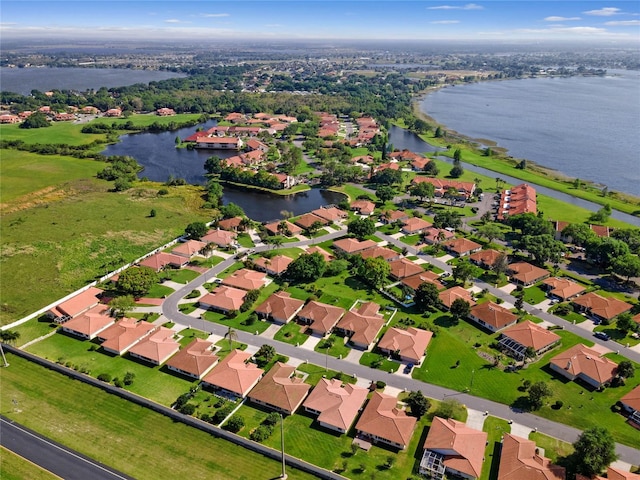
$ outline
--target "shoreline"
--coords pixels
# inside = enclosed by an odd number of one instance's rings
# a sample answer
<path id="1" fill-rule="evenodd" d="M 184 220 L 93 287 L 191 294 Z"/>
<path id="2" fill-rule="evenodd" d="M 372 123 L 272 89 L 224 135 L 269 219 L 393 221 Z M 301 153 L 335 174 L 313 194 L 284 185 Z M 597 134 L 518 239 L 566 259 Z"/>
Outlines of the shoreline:
<path id="1" fill-rule="evenodd" d="M 493 151 L 492 159 L 497 160 L 506 167 L 513 167 L 521 161 L 526 161 L 527 167 L 525 171 L 545 181 L 556 183 L 571 183 L 578 179 L 581 185 L 594 189 L 602 189 L 604 185 L 594 181 L 576 178 L 558 170 L 540 164 L 528 159 L 509 156 L 507 147 L 500 147 L 496 141 L 489 139 L 471 137 L 450 128 L 440 122 L 420 108 L 422 101 L 430 94 L 448 86 L 449 85 L 440 85 L 428 88 L 419 94 L 412 102 L 412 110 L 417 118 L 421 119 L 434 126 L 439 127 L 444 131 L 446 136 L 439 139 L 422 134 L 417 134 L 422 140 L 433 146 L 440 147 L 450 144 L 460 143 L 468 147 L 478 154 L 482 156 L 482 148 L 487 147 Z M 630 206 L 637 206 L 633 212 L 617 209 L 622 212 L 638 217 L 640 209 L 640 197 L 627 192 L 615 191 L 616 196 L 612 199 Z M 576 190 L 570 194 L 575 197 L 590 201 L 597 201 L 589 196 L 575 195 L 575 193 L 582 191 L 588 194 L 588 190 Z M 479 164 L 465 160 L 469 163 L 499 173 L 505 173 L 484 164 Z M 482 80 L 483 82 L 504 81 L 509 79 Z M 518 178 L 518 169 L 514 171 L 508 174 Z M 565 190 L 555 187 L 548 187 L 560 191 Z M 603 198 L 599 203 L 603 205 L 606 203 Z"/>

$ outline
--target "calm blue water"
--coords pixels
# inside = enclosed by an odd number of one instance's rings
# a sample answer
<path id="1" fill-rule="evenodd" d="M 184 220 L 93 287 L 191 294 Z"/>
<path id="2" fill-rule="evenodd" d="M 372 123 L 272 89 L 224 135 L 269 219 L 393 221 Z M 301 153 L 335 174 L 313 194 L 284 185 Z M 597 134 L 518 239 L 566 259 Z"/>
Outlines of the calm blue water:
<path id="1" fill-rule="evenodd" d="M 525 158 L 573 177 L 589 180 L 605 185 L 610 189 L 640 195 L 640 71 L 616 71 L 605 77 L 540 78 L 493 82 L 484 82 L 441 89 L 427 96 L 421 103 L 421 110 L 453 130 L 472 138 L 493 140 L 501 147 L 508 149 L 510 155 L 517 158 Z"/>
<path id="2" fill-rule="evenodd" d="M 184 76 L 186 75 L 164 71 L 149 71 L 125 69 L 65 68 L 1 68 L 0 73 L 0 90 L 27 95 L 34 89 L 44 92 L 52 89 L 85 91 L 89 89 L 97 90 L 102 87 L 116 87 L 132 85 L 138 83 L 146 83 Z"/>

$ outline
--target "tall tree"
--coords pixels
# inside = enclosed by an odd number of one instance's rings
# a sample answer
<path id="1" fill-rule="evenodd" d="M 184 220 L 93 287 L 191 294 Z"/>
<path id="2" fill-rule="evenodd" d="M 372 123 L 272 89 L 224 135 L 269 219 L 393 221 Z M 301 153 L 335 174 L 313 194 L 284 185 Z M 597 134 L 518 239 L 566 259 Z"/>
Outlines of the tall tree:
<path id="1" fill-rule="evenodd" d="M 419 311 L 426 312 L 439 307 L 441 303 L 438 293 L 438 289 L 434 284 L 427 282 L 423 282 L 414 293 L 414 300 L 415 304 Z"/>
<path id="2" fill-rule="evenodd" d="M 362 240 L 368 236 L 372 235 L 376 232 L 375 222 L 368 218 L 356 218 L 348 223 L 347 229 L 348 233 L 355 235 L 359 240 Z"/>
<path id="3" fill-rule="evenodd" d="M 375 288 L 379 288 L 383 285 L 391 270 L 389 263 L 381 257 L 374 258 L 366 258 L 359 270 L 359 276 Z"/>
<path id="4" fill-rule="evenodd" d="M 479 226 L 477 230 L 479 235 L 487 239 L 490 244 L 493 239 L 504 240 L 504 235 L 501 229 L 497 224 L 493 223 L 487 223 L 487 224 Z"/>
<path id="5" fill-rule="evenodd" d="M 474 267 L 468 260 L 464 259 L 457 263 L 454 267 L 452 271 L 453 278 L 460 281 L 464 284 L 473 274 L 474 270 Z"/>
<path id="6" fill-rule="evenodd" d="M 640 258 L 636 255 L 629 253 L 613 259 L 611 266 L 614 273 L 627 278 L 627 282 L 629 282 L 630 278 L 640 276 Z"/>
<path id="7" fill-rule="evenodd" d="M 405 401 L 410 408 L 411 414 L 419 419 L 428 411 L 431 406 L 430 402 L 419 390 L 410 392 Z"/>
<path id="8" fill-rule="evenodd" d="M 469 302 L 461 298 L 456 298 L 453 302 L 450 308 L 450 312 L 456 320 L 462 318 L 466 318 L 470 313 L 470 306 Z"/>
<path id="9" fill-rule="evenodd" d="M 376 195 L 382 203 L 392 200 L 395 197 L 396 193 L 395 189 L 391 186 L 381 184 L 376 187 Z"/>
<path id="10" fill-rule="evenodd" d="M 534 410 L 540 409 L 543 405 L 544 399 L 552 395 L 552 391 L 548 385 L 545 382 L 539 381 L 530 386 L 528 392 L 528 400 L 530 407 Z"/>
<path id="11" fill-rule="evenodd" d="M 603 470 L 618 458 L 615 452 L 615 440 L 609 431 L 605 427 L 596 426 L 584 431 L 573 445 L 575 451 L 574 456 L 576 460 L 576 467 L 577 473 L 590 477 L 601 474 Z"/>
<path id="12" fill-rule="evenodd" d="M 434 185 L 426 182 L 419 182 L 421 183 L 416 183 L 412 185 L 409 189 L 409 193 L 413 196 L 420 198 L 420 201 L 424 201 L 425 197 L 431 199 L 435 196 L 435 189 Z"/>
<path id="13" fill-rule="evenodd" d="M 191 222 L 185 229 L 185 233 L 189 239 L 198 240 L 203 237 L 207 233 L 208 229 L 207 225 L 203 222 Z"/>
<path id="14" fill-rule="evenodd" d="M 285 278 L 291 279 L 292 281 L 306 283 L 315 281 L 322 276 L 326 268 L 326 262 L 324 258 L 320 253 L 315 252 L 311 254 L 303 254 L 297 257 L 288 267 L 285 273 Z"/>
<path id="15" fill-rule="evenodd" d="M 159 277 L 156 271 L 149 267 L 142 266 L 140 267 L 132 267 L 120 273 L 117 283 L 117 289 L 126 295 L 128 294 L 138 298 L 143 296 L 148 293 L 152 286 L 159 282 Z"/>

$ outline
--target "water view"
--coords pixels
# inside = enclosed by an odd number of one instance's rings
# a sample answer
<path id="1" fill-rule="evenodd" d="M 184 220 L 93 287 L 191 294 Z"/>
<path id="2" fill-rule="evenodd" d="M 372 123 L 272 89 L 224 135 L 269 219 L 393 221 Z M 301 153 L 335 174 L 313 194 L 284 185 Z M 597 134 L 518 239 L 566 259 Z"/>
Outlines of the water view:
<path id="1" fill-rule="evenodd" d="M 184 76 L 186 75 L 167 71 L 154 71 L 107 68 L 103 69 L 93 68 L 77 68 L 1 68 L 0 73 L 2 81 L 1 90 L 26 95 L 30 94 L 32 90 L 46 91 L 54 89 L 85 91 L 89 89 L 97 90 L 102 87 L 118 87 L 132 85 L 138 83 L 146 83 Z"/>
<path id="2" fill-rule="evenodd" d="M 234 155 L 238 152 L 226 151 L 217 151 L 189 150 L 175 147 L 175 137 L 185 138 L 190 135 L 199 127 L 208 128 L 217 124 L 215 119 L 198 126 L 172 131 L 157 133 L 141 133 L 121 136 L 119 144 L 109 145 L 102 153 L 106 155 L 127 155 L 136 159 L 145 169 L 139 175 L 154 181 L 164 182 L 170 177 L 183 178 L 190 184 L 205 184 L 207 180 L 204 169 L 204 163 L 212 154 L 224 158 Z M 242 189 L 224 186 L 223 204 L 232 202 L 242 207 L 247 215 L 254 220 L 264 222 L 281 218 L 280 212 L 285 210 L 297 215 L 308 212 L 326 204 L 337 204 L 345 198 L 342 194 L 319 189 L 313 189 L 293 195 L 283 196 L 247 189 Z"/>
<path id="3" fill-rule="evenodd" d="M 441 89 L 429 95 L 422 101 L 421 110 L 456 131 L 473 138 L 494 140 L 501 147 L 507 148 L 512 156 L 531 160 L 569 175 L 607 185 L 609 189 L 640 195 L 640 99 L 640 71 L 612 71 L 605 77 L 542 78 L 480 83 Z"/>

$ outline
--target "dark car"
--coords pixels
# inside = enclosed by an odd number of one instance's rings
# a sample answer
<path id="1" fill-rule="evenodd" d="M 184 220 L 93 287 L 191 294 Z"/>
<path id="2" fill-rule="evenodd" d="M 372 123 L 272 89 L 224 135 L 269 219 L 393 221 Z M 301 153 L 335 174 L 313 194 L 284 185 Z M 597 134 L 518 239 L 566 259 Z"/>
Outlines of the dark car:
<path id="1" fill-rule="evenodd" d="M 604 340 L 608 340 L 610 339 L 609 335 L 603 332 L 595 332 L 594 335 L 597 338 Z"/>

